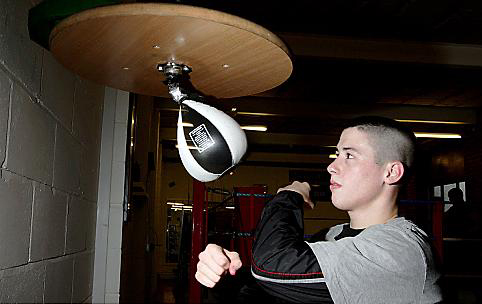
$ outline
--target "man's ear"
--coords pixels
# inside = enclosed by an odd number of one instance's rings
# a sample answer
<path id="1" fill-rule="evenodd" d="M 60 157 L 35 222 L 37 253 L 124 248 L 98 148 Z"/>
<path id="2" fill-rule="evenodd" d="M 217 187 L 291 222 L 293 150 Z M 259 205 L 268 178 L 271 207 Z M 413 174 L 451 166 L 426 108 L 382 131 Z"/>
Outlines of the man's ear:
<path id="1" fill-rule="evenodd" d="M 386 166 L 385 176 L 384 180 L 386 183 L 391 185 L 399 183 L 404 175 L 405 169 L 403 165 L 400 161 L 396 161 L 392 162 L 389 162 Z"/>

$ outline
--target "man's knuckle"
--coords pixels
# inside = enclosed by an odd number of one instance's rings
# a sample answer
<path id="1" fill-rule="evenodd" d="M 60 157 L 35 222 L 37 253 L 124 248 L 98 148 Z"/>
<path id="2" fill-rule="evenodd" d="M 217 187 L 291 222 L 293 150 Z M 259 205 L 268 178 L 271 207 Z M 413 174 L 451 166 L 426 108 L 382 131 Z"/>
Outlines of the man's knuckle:
<path id="1" fill-rule="evenodd" d="M 223 256 L 219 256 L 221 257 L 218 257 L 216 261 L 218 265 L 222 266 L 223 267 L 227 267 L 225 266 L 229 265 L 229 261 Z"/>
<path id="2" fill-rule="evenodd" d="M 205 284 L 204 281 L 204 280 L 201 274 L 197 272 L 196 271 L 195 276 L 196 280 L 201 283 L 204 284 Z"/>
<path id="3" fill-rule="evenodd" d="M 217 245 L 215 244 L 209 244 L 206 246 L 206 250 L 211 251 L 216 250 Z"/>

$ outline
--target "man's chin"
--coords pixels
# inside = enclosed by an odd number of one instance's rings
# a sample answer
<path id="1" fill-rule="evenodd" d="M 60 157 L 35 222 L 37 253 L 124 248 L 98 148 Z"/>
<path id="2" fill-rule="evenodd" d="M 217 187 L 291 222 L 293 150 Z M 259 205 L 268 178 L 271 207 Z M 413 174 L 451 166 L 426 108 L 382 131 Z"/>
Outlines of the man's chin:
<path id="1" fill-rule="evenodd" d="M 342 205 L 337 199 L 332 196 L 331 201 L 333 206 L 338 209 L 341 210 L 343 210 Z"/>
<path id="2" fill-rule="evenodd" d="M 332 196 L 331 201 L 334 207 L 340 210 L 345 211 L 350 211 L 350 209 L 345 206 L 347 205 L 343 204 L 340 200 L 338 200 Z"/>

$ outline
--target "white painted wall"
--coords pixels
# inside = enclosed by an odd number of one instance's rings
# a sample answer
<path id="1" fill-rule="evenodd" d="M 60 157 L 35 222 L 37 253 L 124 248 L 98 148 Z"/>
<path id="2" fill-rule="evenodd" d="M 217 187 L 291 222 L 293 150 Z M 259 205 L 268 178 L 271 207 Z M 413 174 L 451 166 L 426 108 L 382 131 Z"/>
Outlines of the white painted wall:
<path id="1" fill-rule="evenodd" d="M 61 66 L 50 53 L 30 40 L 27 28 L 28 9 L 39 1 L 19 0 L 0 0 L 0 222 L 0 302 L 83 302 L 91 300 L 96 216 L 102 110 L 104 95 L 104 87 L 79 78 Z"/>
<path id="2" fill-rule="evenodd" d="M 93 303 L 119 303 L 122 234 L 123 214 L 124 188 L 126 158 L 126 150 L 129 102 L 129 93 L 109 88 L 106 88 L 105 92 L 102 131 L 100 167 L 98 201 L 94 272 Z"/>

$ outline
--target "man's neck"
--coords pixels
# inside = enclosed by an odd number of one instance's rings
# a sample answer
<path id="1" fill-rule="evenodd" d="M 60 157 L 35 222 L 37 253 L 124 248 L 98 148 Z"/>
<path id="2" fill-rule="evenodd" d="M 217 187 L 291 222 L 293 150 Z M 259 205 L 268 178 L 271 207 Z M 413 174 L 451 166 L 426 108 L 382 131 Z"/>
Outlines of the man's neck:
<path id="1" fill-rule="evenodd" d="M 348 211 L 350 218 L 350 227 L 356 229 L 361 229 L 366 228 L 373 225 L 379 224 L 383 224 L 394 218 L 398 217 L 398 207 L 396 203 L 397 193 L 392 193 L 387 197 L 379 198 L 378 200 L 356 210 Z"/>

